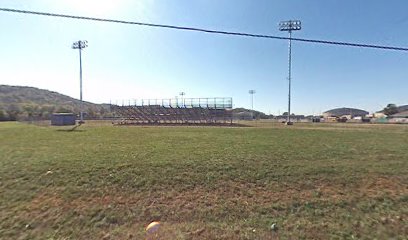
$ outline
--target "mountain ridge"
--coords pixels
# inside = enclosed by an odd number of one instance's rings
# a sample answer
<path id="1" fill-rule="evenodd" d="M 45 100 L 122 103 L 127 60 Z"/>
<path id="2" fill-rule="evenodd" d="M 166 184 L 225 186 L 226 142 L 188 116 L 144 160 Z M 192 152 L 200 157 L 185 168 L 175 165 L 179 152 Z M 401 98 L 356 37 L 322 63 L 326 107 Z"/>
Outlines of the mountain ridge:
<path id="1" fill-rule="evenodd" d="M 51 114 L 57 112 L 68 112 L 79 113 L 81 106 L 81 101 L 66 95 L 53 91 L 27 86 L 0 85 L 0 120 L 7 120 L 28 119 L 32 118 L 39 119 L 49 119 Z M 94 118 L 104 116 L 109 110 L 108 104 L 97 104 L 83 101 L 84 112 L 87 112 L 88 116 Z"/>

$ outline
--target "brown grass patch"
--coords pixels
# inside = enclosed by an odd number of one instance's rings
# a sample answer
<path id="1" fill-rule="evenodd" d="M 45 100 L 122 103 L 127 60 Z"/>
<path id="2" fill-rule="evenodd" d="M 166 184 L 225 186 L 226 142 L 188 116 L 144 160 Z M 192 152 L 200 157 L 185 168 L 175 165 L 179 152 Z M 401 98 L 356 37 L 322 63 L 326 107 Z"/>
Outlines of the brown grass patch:
<path id="1" fill-rule="evenodd" d="M 197 220 L 196 213 L 201 210 L 222 217 L 228 218 L 228 212 L 224 215 L 219 212 L 220 208 L 232 209 L 239 208 L 241 213 L 247 212 L 243 215 L 250 215 L 257 208 L 275 203 L 290 204 L 294 202 L 302 203 L 306 202 L 321 201 L 329 202 L 348 201 L 355 199 L 380 197 L 395 198 L 408 195 L 408 185 L 402 177 L 384 177 L 379 176 L 365 178 L 353 184 L 346 184 L 327 181 L 317 181 L 312 183 L 282 184 L 276 183 L 269 186 L 257 186 L 256 184 L 236 182 L 221 182 L 213 190 L 197 186 L 191 189 L 180 191 L 170 189 L 166 191 L 137 193 L 125 192 L 120 192 L 116 190 L 108 191 L 104 196 L 89 195 L 70 200 L 64 199 L 56 193 L 52 194 L 45 192 L 38 194 L 27 207 L 28 211 L 38 211 L 45 208 L 53 208 L 74 209 L 81 212 L 96 206 L 103 208 L 130 208 L 137 205 L 142 210 L 140 219 L 148 219 L 155 215 L 151 213 L 160 210 L 166 212 L 160 217 L 172 221 L 192 221 Z"/>
<path id="2" fill-rule="evenodd" d="M 317 180 L 313 182 L 288 184 L 275 183 L 268 186 L 259 186 L 255 184 L 239 182 L 221 182 L 211 190 L 198 186 L 180 191 L 169 189 L 165 191 L 155 192 L 133 193 L 124 191 L 119 192 L 115 189 L 103 195 L 93 195 L 83 196 L 70 200 L 56 193 L 62 189 L 48 191 L 39 193 L 26 207 L 24 218 L 34 223 L 33 231 L 39 232 L 53 225 L 68 212 L 76 212 L 79 217 L 89 217 L 88 221 L 92 221 L 91 216 L 94 208 L 98 212 L 119 213 L 124 214 L 125 221 L 118 220 L 104 228 L 96 236 L 101 239 L 136 239 L 147 238 L 143 230 L 149 222 L 158 220 L 162 222 L 160 232 L 150 239 L 236 239 L 238 236 L 243 239 L 278 239 L 281 231 L 299 236 L 306 236 L 323 239 L 327 237 L 322 229 L 326 229 L 330 226 L 325 223 L 317 223 L 307 217 L 298 219 L 290 211 L 309 203 L 313 203 L 322 208 L 343 201 L 350 202 L 370 199 L 379 197 L 396 198 L 408 195 L 406 180 L 401 177 L 370 176 L 352 184 L 347 184 L 330 181 Z M 269 231 L 268 226 L 262 229 L 257 229 L 250 223 L 245 223 L 246 219 L 255 219 L 265 213 L 272 219 L 287 219 L 282 222 L 278 232 Z M 392 221 L 397 231 L 400 226 L 394 223 L 403 224 L 402 219 L 408 218 L 402 212 L 400 216 L 385 216 L 383 221 L 387 224 Z M 126 213 L 133 210 L 138 213 L 131 218 L 126 217 Z M 356 229 L 360 229 L 358 221 Z"/>

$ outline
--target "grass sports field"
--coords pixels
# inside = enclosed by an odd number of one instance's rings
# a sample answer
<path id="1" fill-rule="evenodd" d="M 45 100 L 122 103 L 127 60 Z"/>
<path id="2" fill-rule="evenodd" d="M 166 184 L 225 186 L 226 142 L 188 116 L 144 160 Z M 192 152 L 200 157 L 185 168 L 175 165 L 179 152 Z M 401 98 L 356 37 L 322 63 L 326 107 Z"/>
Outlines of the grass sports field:
<path id="1" fill-rule="evenodd" d="M 258 123 L 256 127 L 237 128 L 211 127 L 128 127 L 99 123 L 88 123 L 72 132 L 52 127 L 42 127 L 20 123 L 0 123 L 0 239 L 147 239 L 144 228 L 154 220 L 162 222 L 158 234 L 159 239 L 373 239 L 405 239 L 408 235 L 408 125 L 299 124 L 290 127 Z M 275 230 L 271 230 L 271 224 L 276 224 Z"/>

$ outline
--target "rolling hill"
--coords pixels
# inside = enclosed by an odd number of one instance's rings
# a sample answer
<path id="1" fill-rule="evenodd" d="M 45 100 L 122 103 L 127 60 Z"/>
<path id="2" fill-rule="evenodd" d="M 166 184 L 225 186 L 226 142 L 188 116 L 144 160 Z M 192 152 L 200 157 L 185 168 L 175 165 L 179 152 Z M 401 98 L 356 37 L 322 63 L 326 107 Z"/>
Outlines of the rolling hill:
<path id="1" fill-rule="evenodd" d="M 49 119 L 52 113 L 61 112 L 68 112 L 79 113 L 81 104 L 79 100 L 59 93 L 34 87 L 20 86 L 0 85 L 0 121 L 17 120 L 44 119 Z M 84 102 L 84 110 L 89 118 L 111 117 L 110 108 L 108 104 L 96 104 L 89 102 Z M 264 113 L 243 108 L 237 108 L 233 110 L 234 114 L 243 114 L 249 115 L 252 111 L 255 118 L 269 118 Z"/>
<path id="2" fill-rule="evenodd" d="M 0 120 L 14 120 L 37 119 L 48 119 L 52 113 L 59 112 L 71 112 L 78 113 L 80 110 L 80 100 L 55 92 L 33 87 L 19 86 L 0 85 Z M 105 104 L 96 104 L 88 102 L 84 102 L 84 112 L 86 112 L 89 117 L 95 118 L 107 115 L 109 112 L 109 106 Z"/>

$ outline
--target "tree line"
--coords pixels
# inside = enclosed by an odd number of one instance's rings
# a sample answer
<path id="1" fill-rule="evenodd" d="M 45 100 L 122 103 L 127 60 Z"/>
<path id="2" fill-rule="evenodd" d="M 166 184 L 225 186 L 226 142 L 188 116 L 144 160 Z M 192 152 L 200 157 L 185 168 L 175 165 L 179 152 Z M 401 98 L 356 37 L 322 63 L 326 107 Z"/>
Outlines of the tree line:
<path id="1" fill-rule="evenodd" d="M 65 113 L 70 112 L 75 113 L 79 113 L 80 109 L 77 107 L 66 105 L 61 106 L 51 105 L 24 104 L 13 104 L 15 103 L 5 106 L 0 106 L 0 121 L 22 121 L 45 120 L 49 120 L 53 113 Z M 102 107 L 90 106 L 84 107 L 85 117 L 89 119 L 100 119 L 106 117 L 111 117 L 112 115 L 107 107 Z"/>

